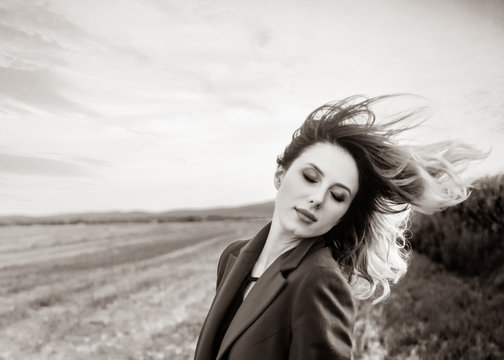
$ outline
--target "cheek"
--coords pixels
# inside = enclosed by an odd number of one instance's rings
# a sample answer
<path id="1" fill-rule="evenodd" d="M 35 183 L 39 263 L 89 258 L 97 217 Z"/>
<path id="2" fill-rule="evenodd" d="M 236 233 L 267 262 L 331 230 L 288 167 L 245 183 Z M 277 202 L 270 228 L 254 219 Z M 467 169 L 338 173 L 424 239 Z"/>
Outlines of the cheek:
<path id="1" fill-rule="evenodd" d="M 277 198 L 281 201 L 290 201 L 294 200 L 299 197 L 302 193 L 302 189 L 303 189 L 300 183 L 296 181 L 291 179 L 282 183 L 281 187 L 279 189 L 277 194 Z"/>
<path id="2" fill-rule="evenodd" d="M 329 207 L 327 212 L 324 217 L 325 219 L 325 223 L 331 226 L 331 227 L 337 224 L 346 213 L 349 207 L 348 205 L 340 205 L 336 204 L 333 206 Z"/>

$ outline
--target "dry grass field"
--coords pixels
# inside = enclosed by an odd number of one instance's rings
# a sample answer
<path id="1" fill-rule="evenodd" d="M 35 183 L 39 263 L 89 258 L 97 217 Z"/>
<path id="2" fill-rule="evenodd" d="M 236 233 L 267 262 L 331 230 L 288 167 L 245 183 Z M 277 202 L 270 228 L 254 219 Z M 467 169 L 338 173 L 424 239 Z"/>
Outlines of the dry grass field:
<path id="1" fill-rule="evenodd" d="M 0 228 L 0 359 L 192 359 L 197 335 L 214 294 L 217 260 L 222 249 L 233 240 L 251 238 L 266 221 L 213 221 L 211 222 L 107 224 L 96 225 L 12 226 Z M 372 346 L 373 328 L 363 322 L 364 318 L 360 314 L 359 337 L 359 348 Z"/>
<path id="2" fill-rule="evenodd" d="M 216 264 L 219 253 L 230 241 L 251 236 L 263 223 L 230 221 L 183 223 L 2 227 L 0 238 L 0 359 L 187 359 L 192 355 L 198 330 L 214 293 Z"/>

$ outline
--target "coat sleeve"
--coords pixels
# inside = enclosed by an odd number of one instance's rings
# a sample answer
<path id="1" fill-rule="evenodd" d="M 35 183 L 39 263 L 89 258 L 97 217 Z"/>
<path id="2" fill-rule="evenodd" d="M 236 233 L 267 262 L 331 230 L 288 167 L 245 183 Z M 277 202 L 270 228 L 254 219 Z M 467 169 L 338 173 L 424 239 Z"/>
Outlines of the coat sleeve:
<path id="1" fill-rule="evenodd" d="M 292 334 L 292 339 L 289 354 L 289 360 L 342 359 L 352 359 L 352 341 L 354 318 L 354 305 L 351 293 L 344 279 L 340 274 L 336 274 L 331 269 L 319 268 L 306 274 L 300 283 L 295 295 L 293 309 L 291 326 Z"/>

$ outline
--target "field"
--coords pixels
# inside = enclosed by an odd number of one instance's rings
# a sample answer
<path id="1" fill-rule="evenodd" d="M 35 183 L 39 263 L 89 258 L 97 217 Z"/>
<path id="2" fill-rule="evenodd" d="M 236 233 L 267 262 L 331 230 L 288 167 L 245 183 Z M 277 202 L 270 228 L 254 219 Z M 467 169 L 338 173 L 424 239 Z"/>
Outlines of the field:
<path id="1" fill-rule="evenodd" d="M 211 221 L 203 222 L 112 224 L 90 225 L 46 225 L 1 227 L 0 240 L 0 359 L 192 359 L 199 330 L 214 294 L 217 260 L 222 249 L 233 240 L 250 238 L 264 225 L 266 221 Z M 365 354 L 383 352 L 376 340 L 378 336 L 371 323 L 366 320 L 369 312 L 365 310 L 359 316 L 359 359 L 376 358 Z"/>
<path id="2" fill-rule="evenodd" d="M 0 359 L 192 359 L 199 330 L 214 295 L 217 260 L 222 249 L 233 240 L 250 238 L 264 225 L 266 221 L 221 221 L 162 223 L 125 223 L 121 224 L 0 226 Z M 474 281 L 469 282 L 450 273 L 424 256 L 416 254 L 409 273 L 400 286 L 393 289 L 391 299 L 373 308 L 369 303 L 360 303 L 356 322 L 354 352 L 355 360 L 410 359 L 499 359 L 502 354 L 502 326 L 493 323 L 502 302 L 502 293 L 486 297 Z M 449 349 L 460 356 L 441 355 Z M 468 351 L 478 355 L 466 357 Z M 467 334 L 461 338 L 460 328 Z"/>
<path id="3" fill-rule="evenodd" d="M 235 222 L 218 221 L 188 223 L 32 226 L 1 227 L 0 240 L 0 359 L 188 359 L 192 357 L 198 332 L 214 293 L 216 265 L 219 253 L 232 240 L 251 237 L 264 222 L 245 221 Z"/>

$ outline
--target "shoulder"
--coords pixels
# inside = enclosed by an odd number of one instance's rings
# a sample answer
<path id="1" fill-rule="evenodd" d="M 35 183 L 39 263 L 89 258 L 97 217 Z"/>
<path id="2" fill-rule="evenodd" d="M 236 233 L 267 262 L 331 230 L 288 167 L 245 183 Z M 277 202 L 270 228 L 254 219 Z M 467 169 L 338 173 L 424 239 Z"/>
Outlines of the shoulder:
<path id="1" fill-rule="evenodd" d="M 219 267 L 223 261 L 227 260 L 230 254 L 237 255 L 242 247 L 247 244 L 248 240 L 237 240 L 228 245 L 223 251 L 220 257 L 219 262 Z"/>
<path id="2" fill-rule="evenodd" d="M 249 240 L 238 240 L 229 244 L 223 251 L 221 257 L 227 257 L 231 254 L 232 254 L 236 255 L 240 250 L 243 246 L 247 244 Z"/>
<path id="3" fill-rule="evenodd" d="M 225 248 L 220 256 L 218 264 L 218 273 L 219 277 L 221 276 L 228 258 L 232 254 L 236 256 L 237 256 L 240 250 L 243 246 L 247 244 L 248 240 L 238 240 L 236 241 L 235 241 L 230 244 Z"/>
<path id="4" fill-rule="evenodd" d="M 317 250 L 309 254 L 301 263 L 296 272 L 297 291 L 300 299 L 315 299 L 321 297 L 330 298 L 335 297 L 344 308 L 350 309 L 354 309 L 354 302 L 352 293 L 349 285 L 347 279 L 342 272 L 340 267 L 333 257 L 329 248 L 325 247 Z"/>
<path id="5" fill-rule="evenodd" d="M 319 248 L 307 255 L 292 274 L 296 283 L 292 300 L 291 315 L 291 325 L 293 339 L 291 350 L 293 359 L 351 359 L 353 330 L 355 321 L 355 308 L 350 288 L 337 263 L 333 258 L 329 248 Z"/>

